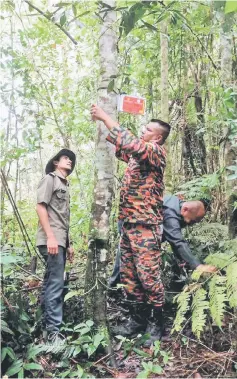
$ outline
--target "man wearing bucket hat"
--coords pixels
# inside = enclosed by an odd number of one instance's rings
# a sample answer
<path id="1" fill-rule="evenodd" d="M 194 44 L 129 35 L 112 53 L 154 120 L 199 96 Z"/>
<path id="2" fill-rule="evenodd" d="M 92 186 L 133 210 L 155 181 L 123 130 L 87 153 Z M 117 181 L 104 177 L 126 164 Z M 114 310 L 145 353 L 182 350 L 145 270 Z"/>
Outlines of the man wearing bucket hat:
<path id="1" fill-rule="evenodd" d="M 70 213 L 69 196 L 69 185 L 66 178 L 71 174 L 75 166 L 76 158 L 75 154 L 70 150 L 66 149 L 62 149 L 53 157 L 48 162 L 45 169 L 46 174 L 39 183 L 37 191 L 37 206 L 36 208 L 39 220 L 36 243 L 40 253 L 44 257 L 46 264 L 46 269 L 41 296 L 41 304 L 43 316 L 43 325 L 44 329 L 43 334 L 44 340 L 56 344 L 61 343 L 64 339 L 59 330 L 62 321 L 63 311 L 63 298 L 62 296 L 64 284 L 64 271 L 67 253 L 70 262 L 72 262 L 74 253 L 72 248 L 69 243 L 69 217 Z"/>

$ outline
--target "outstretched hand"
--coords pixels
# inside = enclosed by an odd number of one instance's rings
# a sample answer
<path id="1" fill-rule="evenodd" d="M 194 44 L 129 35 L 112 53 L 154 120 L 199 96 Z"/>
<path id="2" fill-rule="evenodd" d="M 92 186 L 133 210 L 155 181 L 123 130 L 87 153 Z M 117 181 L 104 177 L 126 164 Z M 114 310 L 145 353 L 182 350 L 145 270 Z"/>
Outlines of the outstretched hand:
<path id="1" fill-rule="evenodd" d="M 213 273 L 217 271 L 218 270 L 217 267 L 213 266 L 214 265 L 201 264 L 195 269 L 198 271 L 202 273 Z"/>

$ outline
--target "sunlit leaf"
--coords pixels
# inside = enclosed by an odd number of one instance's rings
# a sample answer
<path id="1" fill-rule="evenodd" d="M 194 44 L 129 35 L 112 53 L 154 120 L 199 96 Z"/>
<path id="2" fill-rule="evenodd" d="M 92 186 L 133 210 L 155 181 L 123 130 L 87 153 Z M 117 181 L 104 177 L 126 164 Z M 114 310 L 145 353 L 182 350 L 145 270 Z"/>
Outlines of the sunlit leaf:
<path id="1" fill-rule="evenodd" d="M 236 12 L 237 10 L 237 0 L 226 0 L 225 9 L 225 14 L 227 14 L 232 12 Z"/>

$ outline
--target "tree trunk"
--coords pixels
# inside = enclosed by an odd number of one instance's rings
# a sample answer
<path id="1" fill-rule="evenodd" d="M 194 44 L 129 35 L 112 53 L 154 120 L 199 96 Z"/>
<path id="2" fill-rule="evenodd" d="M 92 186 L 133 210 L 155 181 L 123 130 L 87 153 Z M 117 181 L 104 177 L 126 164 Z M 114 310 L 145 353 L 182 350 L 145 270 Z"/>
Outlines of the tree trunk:
<path id="1" fill-rule="evenodd" d="M 232 55 L 232 50 L 233 34 L 232 29 L 233 23 L 233 19 L 232 15 L 223 15 L 223 19 L 221 36 L 220 40 L 221 54 L 221 73 L 222 83 L 225 88 L 232 88 L 233 84 L 232 77 L 232 66 L 233 62 Z M 231 238 L 237 238 L 237 211 L 235 208 L 235 204 L 237 201 L 237 179 L 228 181 L 226 181 L 227 197 L 227 212 L 228 216 L 229 236 Z M 236 165 L 236 161 L 237 151 L 236 147 L 230 138 L 231 131 L 229 130 L 226 131 L 225 154 L 225 167 Z"/>
<path id="2" fill-rule="evenodd" d="M 160 44 L 161 52 L 161 105 L 161 117 L 163 121 L 168 122 L 169 120 L 169 114 L 168 93 L 169 90 L 168 77 L 168 31 L 167 20 L 165 20 L 161 22 Z"/>
<path id="3" fill-rule="evenodd" d="M 200 167 L 202 175 L 207 173 L 207 160 L 206 147 L 202 132 L 197 135 L 199 136 L 196 136 L 199 148 L 199 151 Z M 204 115 L 204 111 L 202 102 L 202 98 L 199 92 L 198 86 L 198 82 L 196 85 L 197 86 L 195 92 L 195 107 L 197 112 L 198 126 L 200 128 L 204 127 L 205 123 Z"/>
<path id="4" fill-rule="evenodd" d="M 191 180 L 192 176 L 196 176 L 197 175 L 197 171 L 195 166 L 193 153 L 192 150 L 192 132 L 189 126 L 188 126 L 186 122 L 183 128 L 183 136 L 182 151 L 184 162 L 184 171 L 185 179 L 187 180 Z"/>
<path id="5" fill-rule="evenodd" d="M 109 238 L 109 222 L 114 192 L 114 174 L 116 169 L 114 152 L 112 145 L 106 142 L 106 137 L 108 132 L 103 123 L 97 122 L 97 131 L 95 153 L 95 177 L 94 196 L 91 213 L 91 219 L 89 243 L 85 283 L 85 318 L 92 319 L 97 326 L 106 327 L 106 288 L 107 282 L 106 278 L 109 252 L 108 242 Z M 113 10 L 109 11 L 106 7 L 106 13 L 101 12 L 101 16 L 104 20 L 101 31 L 101 36 L 99 42 L 99 47 L 101 66 L 101 80 L 98 93 L 98 103 L 111 117 L 116 118 L 116 94 L 112 93 L 108 94 L 107 88 L 109 83 L 117 74 L 117 58 L 116 53 L 117 39 L 115 27 L 116 14 Z M 106 0 L 110 7 L 115 7 L 115 1 Z"/>
<path id="6" fill-rule="evenodd" d="M 169 91 L 168 74 L 168 20 L 163 20 L 160 25 L 161 25 L 160 39 L 161 69 L 160 87 L 161 97 L 161 119 L 166 122 L 169 122 L 169 100 L 168 95 Z M 166 162 L 165 178 L 164 180 L 166 184 L 166 191 L 172 191 L 173 187 L 172 178 L 172 174 L 171 159 L 170 154 L 168 154 Z M 166 145 L 165 143 L 167 152 L 171 151 L 170 150 L 170 143 L 168 138 Z"/>

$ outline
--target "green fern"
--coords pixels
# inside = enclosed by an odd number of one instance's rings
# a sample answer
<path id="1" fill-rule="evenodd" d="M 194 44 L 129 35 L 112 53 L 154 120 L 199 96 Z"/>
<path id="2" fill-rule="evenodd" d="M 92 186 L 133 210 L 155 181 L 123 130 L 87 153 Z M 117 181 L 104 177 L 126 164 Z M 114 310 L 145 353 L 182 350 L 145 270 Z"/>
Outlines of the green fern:
<path id="1" fill-rule="evenodd" d="M 227 296 L 229 303 L 231 307 L 237 307 L 237 262 L 234 262 L 227 267 L 226 272 L 227 280 L 226 284 L 227 292 Z"/>
<path id="2" fill-rule="evenodd" d="M 172 334 L 175 331 L 179 332 L 181 330 L 182 326 L 182 325 L 186 319 L 185 315 L 189 309 L 189 305 L 191 294 L 191 292 L 187 291 L 184 290 L 182 293 L 176 296 L 175 295 L 174 302 L 178 302 L 178 311 L 177 311 L 172 330 Z"/>
<path id="3" fill-rule="evenodd" d="M 221 326 L 224 314 L 226 307 L 227 298 L 226 293 L 226 277 L 224 276 L 214 275 L 209 284 L 210 307 L 210 312 L 213 319 L 217 325 L 221 328 Z"/>
<path id="4" fill-rule="evenodd" d="M 203 278 L 202 274 L 197 270 L 194 271 L 192 275 L 192 279 L 197 282 L 186 287 L 185 290 L 174 298 L 174 302 L 178 303 L 178 308 L 172 331 L 172 332 L 181 330 L 186 319 L 186 314 L 190 309 L 190 298 L 192 314 L 191 320 L 193 333 L 199 338 L 206 324 L 207 316 L 210 315 L 217 326 L 221 327 L 227 305 L 227 303 L 232 307 L 237 307 L 237 265 L 236 244 L 231 239 L 228 243 L 231 249 L 225 248 L 226 252 L 224 254 L 219 252 L 208 256 L 205 261 L 209 264 L 214 265 L 225 273 L 225 275 L 221 275 L 218 273 L 212 274 L 209 279 Z"/>
<path id="5" fill-rule="evenodd" d="M 230 253 L 219 253 L 211 254 L 205 259 L 205 263 L 213 265 L 220 269 L 222 269 L 227 266 L 231 264 L 236 260 L 236 255 L 232 252 Z"/>
<path id="6" fill-rule="evenodd" d="M 207 292 L 204 288 L 199 288 L 195 293 L 193 296 L 192 307 L 191 306 L 192 312 L 192 330 L 195 335 L 200 339 L 200 335 L 204 328 L 206 323 L 207 314 L 205 310 L 209 309 L 209 303 L 207 299 Z"/>

